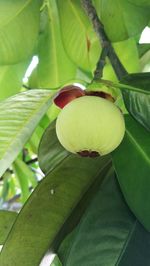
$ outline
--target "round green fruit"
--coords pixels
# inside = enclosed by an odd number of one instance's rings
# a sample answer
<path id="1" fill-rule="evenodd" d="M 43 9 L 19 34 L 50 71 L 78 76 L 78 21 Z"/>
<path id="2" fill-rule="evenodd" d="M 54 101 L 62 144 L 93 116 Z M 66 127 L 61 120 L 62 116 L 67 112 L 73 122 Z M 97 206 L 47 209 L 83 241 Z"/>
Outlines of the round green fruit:
<path id="1" fill-rule="evenodd" d="M 105 99 L 95 96 L 83 96 L 73 100 L 64 107 L 60 113 L 57 119 L 56 126 L 56 130 L 57 136 L 60 142 L 65 149 L 73 153 L 77 153 L 83 156 L 87 156 L 94 157 L 100 155 L 104 155 L 109 153 L 115 149 L 121 142 L 123 138 L 125 130 L 124 118 L 120 110 L 111 102 Z"/>

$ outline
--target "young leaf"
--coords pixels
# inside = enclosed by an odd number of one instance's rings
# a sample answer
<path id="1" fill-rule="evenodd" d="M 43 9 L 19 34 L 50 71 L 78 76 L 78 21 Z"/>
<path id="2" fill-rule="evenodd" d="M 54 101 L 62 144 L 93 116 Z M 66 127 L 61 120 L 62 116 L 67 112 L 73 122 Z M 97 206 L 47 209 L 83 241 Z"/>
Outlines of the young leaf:
<path id="1" fill-rule="evenodd" d="M 0 0 L 0 18 L 1 16 L 0 25 L 0 64 L 14 64 L 19 62 L 27 58 L 32 55 L 34 49 L 38 34 L 39 26 L 39 22 L 40 8 L 41 0 L 16 0 L 15 2 L 10 0 L 4 1 L 6 0 Z"/>
<path id="2" fill-rule="evenodd" d="M 132 118 L 128 115 L 126 118 L 126 133 L 124 138 L 121 144 L 112 154 L 113 161 L 119 182 L 125 198 L 128 204 L 133 212 L 149 232 L 150 230 L 150 207 L 149 203 L 150 199 L 150 195 L 149 191 L 150 185 L 150 180 L 149 176 L 150 170 L 150 143 L 149 132 Z"/>
<path id="3" fill-rule="evenodd" d="M 26 69 L 29 63 L 29 60 L 27 60 L 20 63 L 13 65 L 0 66 L 0 101 L 13 95 L 19 92 L 21 88 L 22 84 L 22 80 L 24 76 Z"/>
<path id="4" fill-rule="evenodd" d="M 33 87 L 33 82 L 37 82 L 37 86 L 41 88 L 44 87 L 57 88 L 61 86 L 71 80 L 75 78 L 76 74 L 77 67 L 71 61 L 68 57 L 62 43 L 60 25 L 57 5 L 56 1 L 52 1 L 48 0 L 47 3 L 46 10 L 43 11 L 46 18 L 46 24 L 44 30 L 41 32 L 39 40 L 38 49 L 39 64 L 33 74 L 35 76 L 33 81 L 31 76 L 32 84 Z"/>
<path id="5" fill-rule="evenodd" d="M 89 158 L 81 158 L 71 154 L 70 156 L 62 160 L 60 164 L 55 167 L 39 184 L 34 191 L 20 212 L 16 221 L 4 245 L 0 255 L 0 265 L 6 266 L 12 266 L 12 264 L 18 266 L 22 265 L 29 266 L 39 265 L 43 255 L 53 243 L 64 223 L 71 214 L 73 210 L 89 188 L 98 177 L 102 180 L 103 178 L 103 172 L 108 166 L 110 161 L 107 157 L 97 158 L 93 160 Z"/>
<path id="6" fill-rule="evenodd" d="M 60 18 L 63 41 L 65 49 L 72 60 L 74 62 L 81 68 L 87 72 L 92 73 L 96 66 L 99 56 L 101 47 L 100 49 L 99 41 L 92 27 L 88 18 L 85 14 L 82 8 L 80 0 L 73 1 L 65 0 L 67 1 L 57 0 Z"/>
<path id="7" fill-rule="evenodd" d="M 12 226 L 17 216 L 17 213 L 9 211 L 6 211 L 0 210 L 0 245 L 3 245 Z"/>
<path id="8" fill-rule="evenodd" d="M 133 265 L 140 266 L 142 265 L 147 266 L 150 264 L 150 256 L 149 252 L 150 244 L 150 234 L 143 228 L 130 211 L 124 201 L 114 174 L 110 171 L 103 181 L 92 201 L 82 217 L 82 219 L 72 234 L 63 241 L 58 252 L 60 258 L 64 266 L 75 266 L 79 265 L 86 266 L 97 266 L 101 265 L 114 266 L 116 265 L 121 266 Z"/>
<path id="9" fill-rule="evenodd" d="M 133 117 L 147 129 L 150 131 L 150 93 L 149 95 L 143 94 L 137 92 L 133 92 L 128 90 L 123 90 L 122 92 L 126 107 Z M 123 78 L 122 82 L 123 82 L 132 86 L 138 87 L 150 92 L 150 73 L 139 73 L 137 74 L 131 74 Z"/>
<path id="10" fill-rule="evenodd" d="M 141 7 L 133 4 L 126 0 L 121 0 L 123 1 L 117 0 L 94 0 L 95 6 L 99 16 L 101 19 L 104 26 L 104 28 L 109 39 L 113 42 L 123 41 L 124 40 L 130 38 L 128 37 L 133 37 L 141 33 L 144 28 L 148 23 L 150 19 L 150 8 L 145 7 Z"/>
<path id="11" fill-rule="evenodd" d="M 34 175 L 34 174 L 29 168 L 26 163 L 25 163 L 18 157 L 14 162 L 13 164 L 13 168 L 15 175 L 19 182 L 21 189 L 21 198 L 22 202 L 25 202 L 29 196 L 30 194 L 30 184 L 31 182 L 33 189 L 37 185 L 37 181 Z"/>
<path id="12" fill-rule="evenodd" d="M 31 91 L 21 93 L 9 98 L 4 101 L 0 103 L 0 177 L 14 160 L 17 155 L 21 150 L 26 142 L 29 138 L 38 123 L 47 110 L 51 103 L 51 98 L 52 92 L 45 90 L 29 90 Z"/>

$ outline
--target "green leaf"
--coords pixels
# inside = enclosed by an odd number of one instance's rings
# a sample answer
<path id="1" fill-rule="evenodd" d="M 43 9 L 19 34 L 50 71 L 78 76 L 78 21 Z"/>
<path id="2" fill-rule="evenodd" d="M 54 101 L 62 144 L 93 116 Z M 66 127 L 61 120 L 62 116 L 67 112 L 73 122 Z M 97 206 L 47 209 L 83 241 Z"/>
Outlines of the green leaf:
<path id="1" fill-rule="evenodd" d="M 71 80 L 75 78 L 76 74 L 77 68 L 73 63 L 68 57 L 62 43 L 60 26 L 59 21 L 58 9 L 57 6 L 56 1 L 52 1 L 48 0 L 46 8 L 43 12 L 44 12 L 43 16 L 46 16 L 46 23 L 44 30 L 42 31 L 39 39 L 38 50 L 39 63 L 36 69 L 33 73 L 33 78 L 31 77 L 32 82 L 32 86 L 38 87 L 40 88 L 44 87 L 57 88 L 61 86 Z"/>
<path id="2" fill-rule="evenodd" d="M 17 213 L 9 211 L 6 211 L 0 210 L 0 245 L 3 245 L 13 224 L 17 216 Z"/>
<path id="3" fill-rule="evenodd" d="M 20 163 L 21 161 L 18 157 L 13 164 L 13 168 L 15 175 L 18 180 L 21 190 L 21 201 L 24 203 L 26 201 L 30 194 L 29 188 L 29 184 L 26 174 L 21 167 Z"/>
<path id="4" fill-rule="evenodd" d="M 22 80 L 24 76 L 26 69 L 29 63 L 29 60 L 27 60 L 20 63 L 13 65 L 0 66 L 0 101 L 13 95 L 19 92 L 21 88 L 22 84 Z"/>
<path id="5" fill-rule="evenodd" d="M 23 147 L 42 117 L 44 115 L 51 103 L 51 98 L 52 92 L 45 90 L 29 90 L 31 91 L 21 93 L 12 97 L 11 97 L 0 103 L 0 177 L 14 160 Z"/>
<path id="6" fill-rule="evenodd" d="M 148 230 L 150 231 L 150 207 L 149 203 L 150 199 L 150 195 L 149 191 L 150 185 L 150 180 L 149 176 L 150 170 L 150 143 L 149 132 L 132 118 L 130 116 L 126 116 L 126 133 L 124 138 L 121 144 L 112 154 L 114 166 L 116 171 L 119 182 L 125 198 L 128 204 L 133 212 L 144 226 Z"/>
<path id="7" fill-rule="evenodd" d="M 39 21 L 40 7 L 41 0 L 16 0 L 15 2 L 10 0 L 4 1 L 6 0 L 0 0 L 0 18 L 1 16 L 0 25 L 0 64 L 14 64 L 19 62 L 27 58 L 32 55 L 36 42 L 38 34 L 39 25 Z"/>
<path id="8" fill-rule="evenodd" d="M 51 170 L 57 165 L 66 157 L 69 155 L 69 151 L 68 153 L 60 144 L 56 135 L 56 130 L 55 121 L 52 123 L 51 123 L 44 133 L 39 146 L 38 156 L 39 162 L 40 167 L 44 173 L 48 173 Z"/>
<path id="9" fill-rule="evenodd" d="M 128 90 L 123 90 L 122 92 L 124 100 L 126 107 L 133 117 L 147 129 L 150 131 L 150 93 L 149 95 L 143 94 L 137 92 L 133 92 Z M 150 92 L 150 73 L 140 73 L 136 74 L 131 74 L 123 78 L 122 82 L 123 82 L 132 86 L 138 87 L 145 90 Z"/>
<path id="10" fill-rule="evenodd" d="M 0 198 L 0 207 L 2 206 L 3 202 L 7 200 L 8 195 L 10 187 L 10 182 L 9 182 L 11 178 L 11 173 L 6 171 L 3 176 L 3 181 L 1 193 Z"/>
<path id="11" fill-rule="evenodd" d="M 135 5 L 144 6 L 150 6 L 150 4 L 149 0 L 128 0 L 129 2 L 135 4 Z"/>
<path id="12" fill-rule="evenodd" d="M 139 56 L 140 58 L 146 54 L 150 49 L 150 44 L 148 43 L 146 43 L 142 44 L 144 43 L 140 44 L 142 43 L 138 44 L 138 47 L 137 45 Z"/>
<path id="13" fill-rule="evenodd" d="M 97 178 L 103 179 L 103 173 L 106 168 L 107 170 L 110 160 L 106 157 L 93 159 L 87 158 L 81 158 L 75 155 L 71 155 L 61 161 L 61 163 L 50 172 L 38 185 L 20 212 L 16 221 L 9 235 L 0 255 L 0 265 L 6 266 L 12 266 L 12 264 L 18 266 L 22 265 L 27 266 L 35 266 L 39 265 L 43 255 L 53 243 L 64 223 L 70 216 L 73 210 L 89 188 Z"/>
<path id="14" fill-rule="evenodd" d="M 121 42 L 117 42 L 113 44 L 113 46 L 121 62 L 127 71 L 128 73 L 132 73 L 139 72 L 140 70 L 139 57 L 136 43 L 134 39 L 132 38 L 129 39 Z M 106 79 L 114 81 L 117 81 L 117 78 L 111 65 L 108 61 L 103 72 L 103 78 Z M 122 52 L 123 51 L 125 52 Z"/>
<path id="15" fill-rule="evenodd" d="M 116 42 L 124 40 L 130 38 L 128 37 L 133 37 L 141 33 L 144 28 L 148 23 L 150 19 L 150 8 L 137 6 L 133 4 L 132 4 L 126 0 L 99 0 L 94 0 L 95 6 L 99 16 L 101 19 L 108 37 L 112 42 Z"/>
<path id="16" fill-rule="evenodd" d="M 150 262 L 149 246 L 150 235 L 135 218 L 125 203 L 114 175 L 111 170 L 101 184 L 98 191 L 87 209 L 80 222 L 72 234 L 63 241 L 58 252 L 60 258 L 64 266 L 94 266 L 105 265 L 110 266 L 121 265 L 119 266 L 136 265 L 142 266 L 140 265 L 148 266 Z M 69 239 L 69 242 L 66 244 Z"/>
<path id="17" fill-rule="evenodd" d="M 59 11 L 63 41 L 65 49 L 72 60 L 74 62 L 81 68 L 86 71 L 92 73 L 94 70 L 99 57 L 100 52 L 100 48 L 99 41 L 88 18 L 85 14 L 82 8 L 80 0 L 73 1 L 65 0 L 67 1 L 57 0 Z"/>
<path id="18" fill-rule="evenodd" d="M 53 261 L 50 265 L 51 266 L 62 266 L 62 265 L 58 257 L 59 256 L 55 256 L 54 260 Z"/>

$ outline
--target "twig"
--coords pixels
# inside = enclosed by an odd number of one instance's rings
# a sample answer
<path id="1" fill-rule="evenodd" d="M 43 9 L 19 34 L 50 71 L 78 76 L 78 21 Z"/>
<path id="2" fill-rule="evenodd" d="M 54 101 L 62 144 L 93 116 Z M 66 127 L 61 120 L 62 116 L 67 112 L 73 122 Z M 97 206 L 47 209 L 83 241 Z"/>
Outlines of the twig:
<path id="1" fill-rule="evenodd" d="M 141 88 L 133 87 L 129 85 L 120 83 L 115 83 L 109 80 L 99 79 L 101 83 L 102 83 L 107 87 L 112 87 L 117 88 L 122 90 L 123 89 L 131 91 L 140 93 L 148 95 L 150 95 L 150 92 L 142 89 Z"/>
<path id="2" fill-rule="evenodd" d="M 27 161 L 26 162 L 27 165 L 32 164 L 38 161 L 38 158 L 36 156 L 35 158 Z"/>
<path id="3" fill-rule="evenodd" d="M 106 61 L 106 57 L 108 53 L 108 47 L 104 47 L 102 50 L 100 57 L 97 63 L 96 70 L 94 72 L 94 78 L 92 79 L 96 80 L 100 80 L 98 79 L 102 78 L 103 74 L 103 69 L 105 65 Z"/>
<path id="4" fill-rule="evenodd" d="M 91 21 L 96 32 L 99 38 L 101 43 L 102 49 L 107 48 L 108 50 L 108 51 L 107 55 L 116 74 L 116 75 L 120 81 L 121 80 L 123 76 L 127 75 L 128 74 L 126 70 L 120 61 L 115 51 L 104 30 L 103 24 L 102 23 L 99 18 L 93 5 L 91 0 L 81 0 L 83 7 Z M 97 64 L 97 67 L 104 67 L 102 66 L 101 62 Z M 101 61 L 101 56 L 99 60 L 100 61 Z M 96 72 L 98 72 L 97 69 Z M 100 72 L 101 74 L 101 71 Z M 96 76 L 97 78 L 97 75 Z"/>

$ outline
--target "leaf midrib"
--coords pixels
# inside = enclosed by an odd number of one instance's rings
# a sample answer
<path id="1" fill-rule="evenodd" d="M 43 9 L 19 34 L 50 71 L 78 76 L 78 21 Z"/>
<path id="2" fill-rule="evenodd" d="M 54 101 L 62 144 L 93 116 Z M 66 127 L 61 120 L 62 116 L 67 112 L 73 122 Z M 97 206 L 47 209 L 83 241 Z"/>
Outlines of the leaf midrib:
<path id="1" fill-rule="evenodd" d="M 132 135 L 126 128 L 126 132 L 130 140 L 135 147 L 136 145 L 136 148 L 142 155 L 148 163 L 150 166 L 150 158 L 141 147 L 135 139 L 135 137 L 134 139 Z"/>
<path id="2" fill-rule="evenodd" d="M 7 26 L 10 22 L 18 16 L 28 5 L 28 3 L 29 5 L 31 1 L 32 3 L 32 0 L 28 0 L 15 14 L 15 15 L 11 17 L 8 21 L 0 26 L 0 28 Z"/>
<path id="3" fill-rule="evenodd" d="M 132 228 L 129 232 L 127 236 L 127 238 L 120 253 L 119 258 L 118 257 L 116 264 L 115 262 L 115 266 L 119 266 L 120 261 L 121 263 L 122 258 L 124 255 L 127 247 L 131 239 L 136 227 L 137 223 L 137 219 L 136 219 L 132 226 Z"/>
<path id="4" fill-rule="evenodd" d="M 4 160 L 4 158 L 8 152 L 15 143 L 16 141 L 15 142 L 16 138 L 20 135 L 20 132 L 22 132 L 24 128 L 29 122 L 30 121 L 32 120 L 34 116 L 37 112 L 38 109 L 38 112 L 42 105 L 48 101 L 50 97 L 50 93 L 49 92 L 49 96 L 47 96 L 45 100 L 45 97 L 43 101 L 39 103 L 38 108 L 34 110 L 29 118 L 27 116 L 26 122 L 21 126 L 20 127 L 15 135 L 15 137 L 14 135 L 12 141 L 8 143 L 6 147 L 6 151 L 2 156 L 0 159 L 0 161 L 3 160 Z"/>

